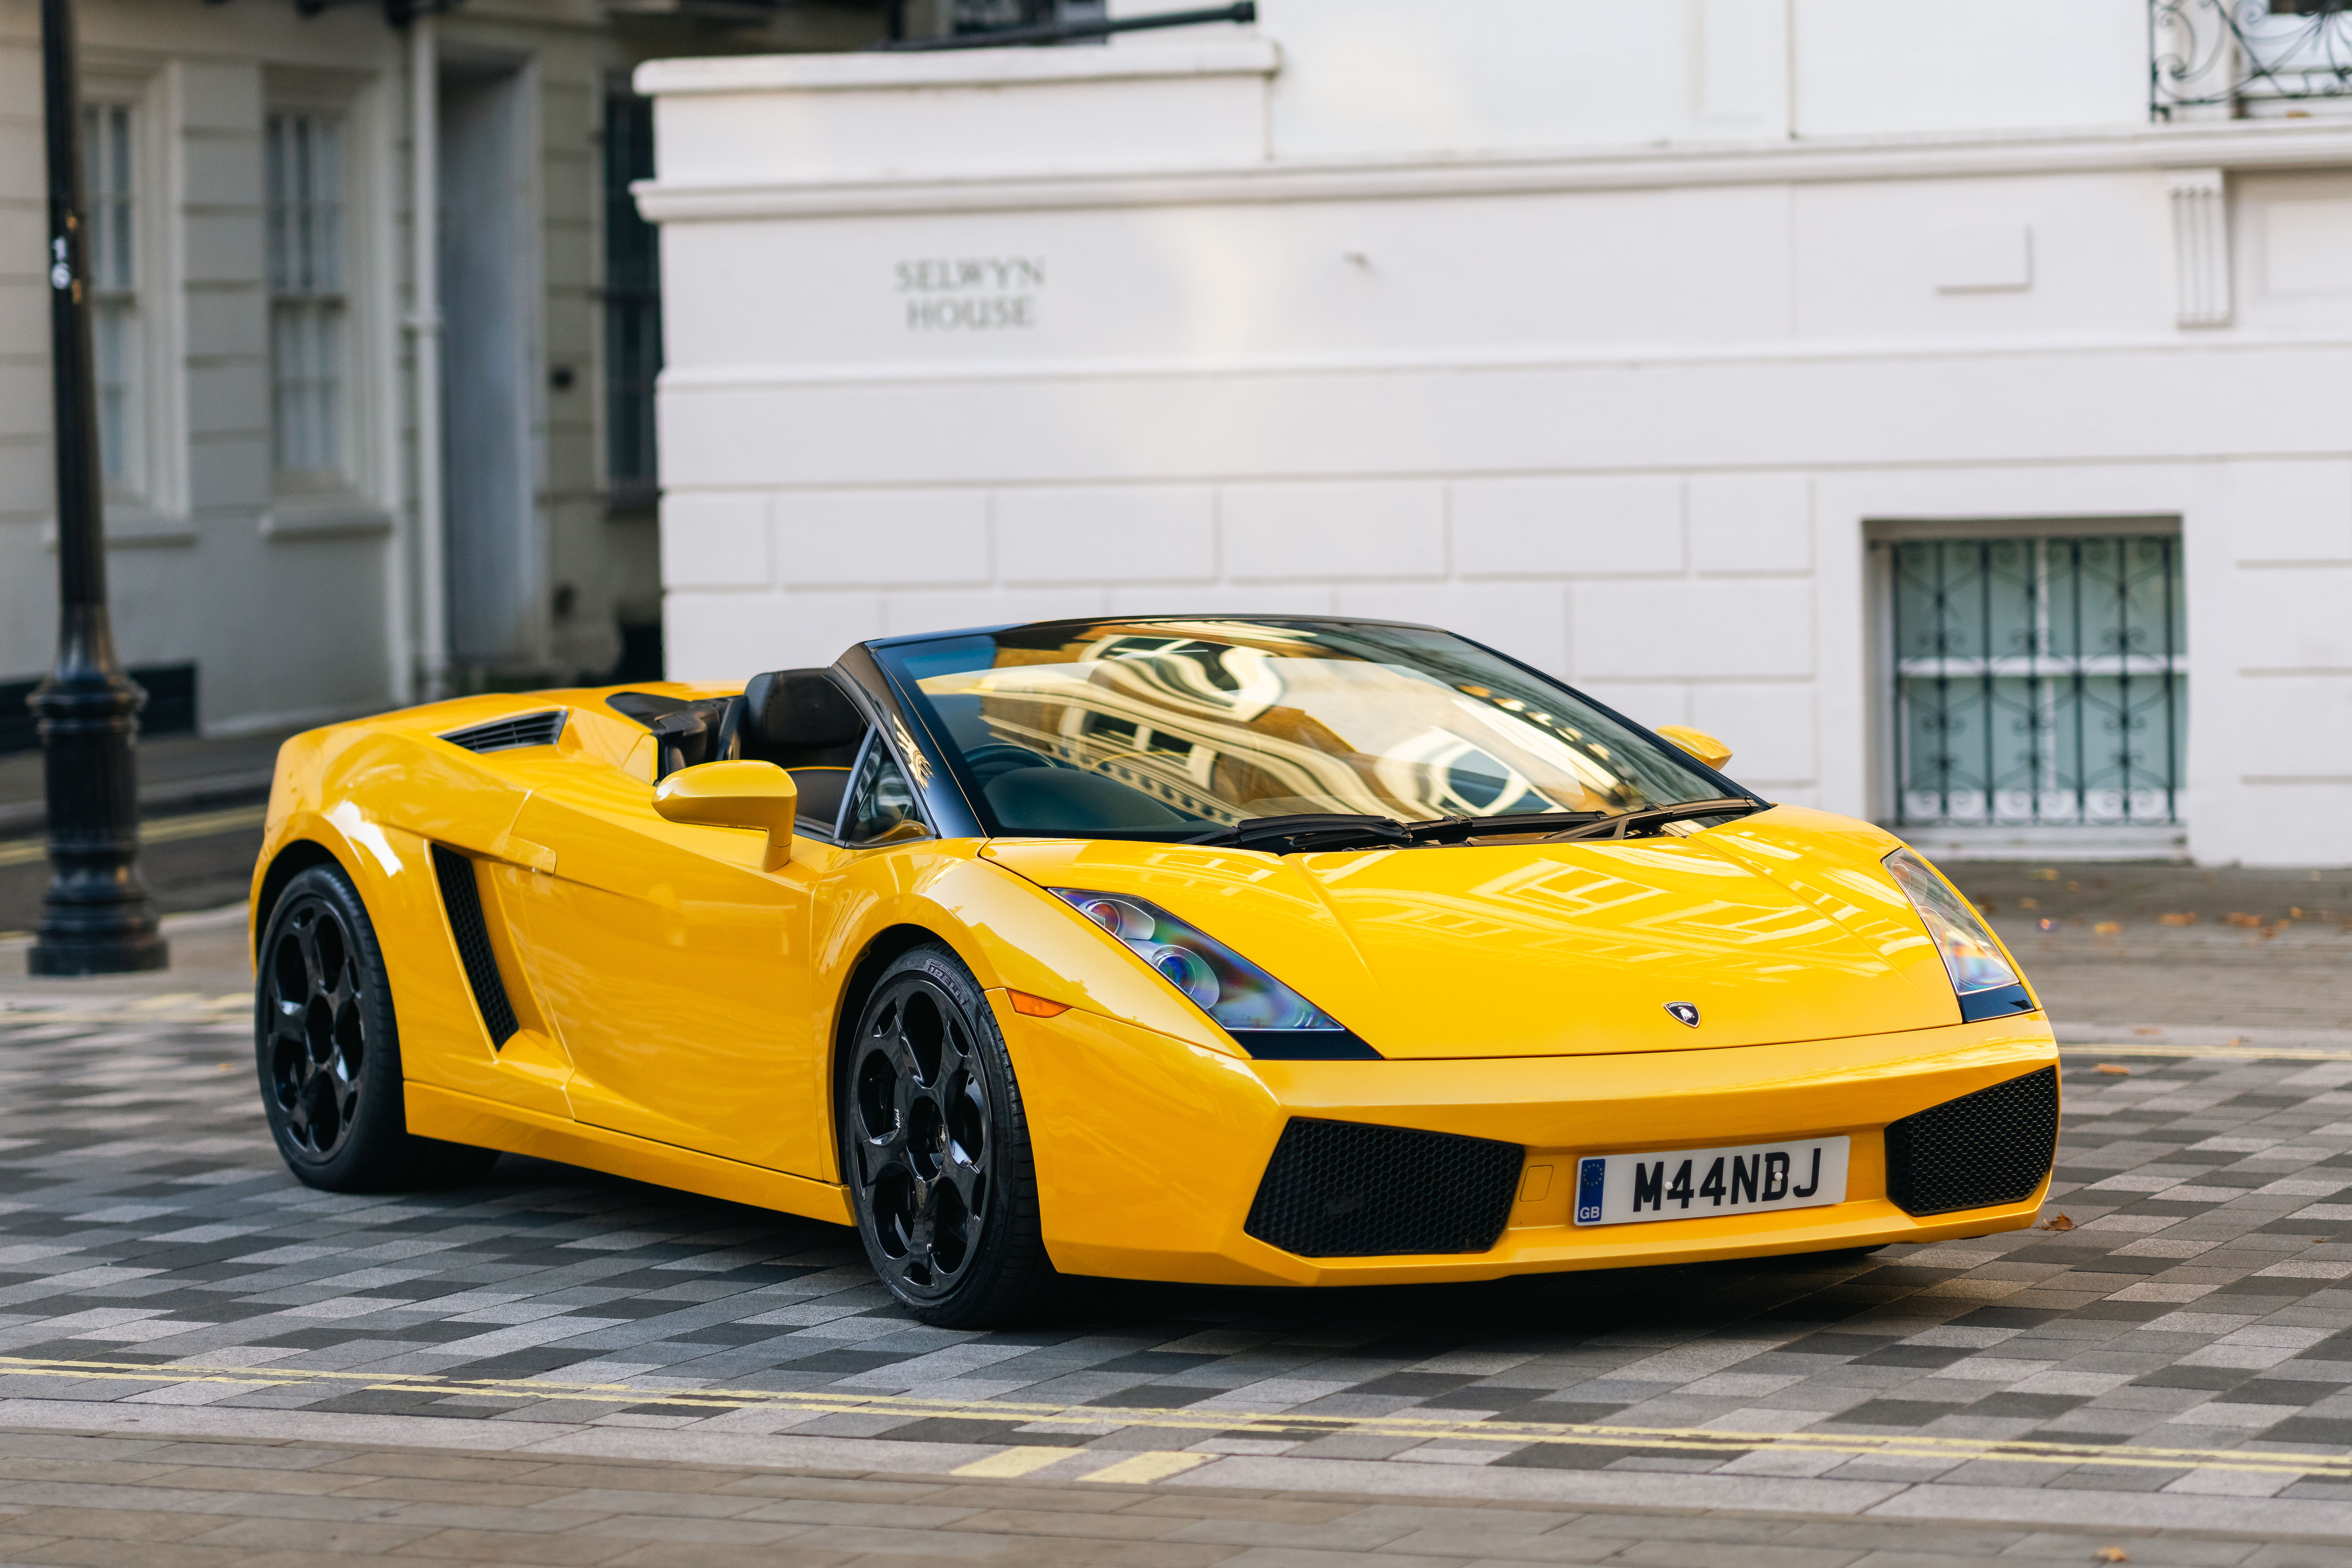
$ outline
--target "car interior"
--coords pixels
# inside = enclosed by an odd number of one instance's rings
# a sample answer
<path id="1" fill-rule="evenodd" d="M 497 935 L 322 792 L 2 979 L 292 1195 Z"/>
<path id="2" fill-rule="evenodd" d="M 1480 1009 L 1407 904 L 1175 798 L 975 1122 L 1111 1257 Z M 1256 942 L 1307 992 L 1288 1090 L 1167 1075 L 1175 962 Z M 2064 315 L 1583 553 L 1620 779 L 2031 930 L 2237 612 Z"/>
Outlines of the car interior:
<path id="1" fill-rule="evenodd" d="M 799 793 L 799 820 L 830 837 L 835 834 L 852 771 L 870 726 L 827 671 L 818 668 L 769 671 L 751 679 L 741 696 L 690 700 L 652 693 L 621 692 L 607 699 L 609 707 L 652 730 L 657 744 L 656 781 L 684 768 L 717 761 L 738 760 L 772 762 L 789 772 Z"/>

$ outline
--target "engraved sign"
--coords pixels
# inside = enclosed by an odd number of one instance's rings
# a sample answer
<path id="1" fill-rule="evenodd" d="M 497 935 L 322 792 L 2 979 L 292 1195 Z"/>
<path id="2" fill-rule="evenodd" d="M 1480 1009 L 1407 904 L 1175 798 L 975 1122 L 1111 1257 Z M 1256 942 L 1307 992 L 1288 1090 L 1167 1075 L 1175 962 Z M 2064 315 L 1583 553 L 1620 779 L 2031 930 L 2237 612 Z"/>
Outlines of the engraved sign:
<path id="1" fill-rule="evenodd" d="M 1042 257 L 946 257 L 899 260 L 896 265 L 897 293 L 904 300 L 907 329 L 911 331 L 982 331 L 1031 329 L 1037 325 L 1037 293 L 1045 283 L 1045 262 Z"/>

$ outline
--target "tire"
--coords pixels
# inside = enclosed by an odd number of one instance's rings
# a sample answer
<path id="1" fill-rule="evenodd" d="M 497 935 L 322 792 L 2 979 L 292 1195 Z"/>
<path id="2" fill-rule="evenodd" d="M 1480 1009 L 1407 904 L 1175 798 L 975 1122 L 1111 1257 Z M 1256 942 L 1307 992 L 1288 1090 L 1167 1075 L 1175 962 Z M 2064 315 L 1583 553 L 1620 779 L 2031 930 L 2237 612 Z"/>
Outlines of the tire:
<path id="1" fill-rule="evenodd" d="M 267 1121 L 282 1158 L 297 1180 L 335 1193 L 457 1185 L 480 1177 L 497 1161 L 497 1152 L 414 1136 L 406 1131 L 397 1030 L 390 984 L 373 925 L 355 887 L 339 866 L 315 866 L 291 879 L 274 908 L 257 956 L 256 985 L 257 1068 Z"/>
<path id="2" fill-rule="evenodd" d="M 905 1310 L 929 1325 L 957 1329 L 1011 1326 L 1046 1316 L 1064 1301 L 1067 1281 L 1054 1269 L 1042 1241 L 1036 1183 L 1024 1112 L 1009 1055 L 980 984 L 949 948 L 933 942 L 912 949 L 886 968 L 866 1000 L 840 1063 L 836 1098 L 843 1173 L 850 1188 L 857 1229 L 877 1274 Z"/>

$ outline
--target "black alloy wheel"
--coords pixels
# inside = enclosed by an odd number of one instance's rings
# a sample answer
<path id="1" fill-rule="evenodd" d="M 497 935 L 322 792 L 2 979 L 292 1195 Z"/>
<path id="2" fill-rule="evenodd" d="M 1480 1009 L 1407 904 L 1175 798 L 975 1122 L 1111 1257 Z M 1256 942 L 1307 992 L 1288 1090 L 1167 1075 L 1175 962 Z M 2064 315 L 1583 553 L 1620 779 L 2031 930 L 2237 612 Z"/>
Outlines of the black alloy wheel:
<path id="1" fill-rule="evenodd" d="M 923 1321 L 948 1328 L 1003 1324 L 1034 1317 L 1058 1294 L 1059 1282 L 1040 1239 L 1035 1184 L 1025 1122 L 1009 1058 L 981 989 L 960 960 L 943 946 L 924 945 L 891 963 L 868 994 L 845 1056 L 840 1096 L 843 1160 L 862 1239 L 877 1274 L 900 1303 Z"/>
<path id="2" fill-rule="evenodd" d="M 261 1019 L 266 1090 L 286 1140 L 309 1162 L 327 1163 L 341 1151 L 356 1127 L 362 1106 L 369 1028 L 362 1005 L 362 982 L 351 931 L 334 903 L 314 891 L 284 901 L 262 979 Z"/>
<path id="3" fill-rule="evenodd" d="M 497 1159 L 496 1152 L 412 1136 L 406 1131 L 398 1041 L 389 983 L 373 929 L 356 889 L 338 866 L 315 866 L 292 878 L 274 907 L 257 953 L 256 1051 L 265 1113 L 282 1158 L 298 1180 L 330 1191 L 365 1191 L 447 1184 L 478 1177 Z"/>

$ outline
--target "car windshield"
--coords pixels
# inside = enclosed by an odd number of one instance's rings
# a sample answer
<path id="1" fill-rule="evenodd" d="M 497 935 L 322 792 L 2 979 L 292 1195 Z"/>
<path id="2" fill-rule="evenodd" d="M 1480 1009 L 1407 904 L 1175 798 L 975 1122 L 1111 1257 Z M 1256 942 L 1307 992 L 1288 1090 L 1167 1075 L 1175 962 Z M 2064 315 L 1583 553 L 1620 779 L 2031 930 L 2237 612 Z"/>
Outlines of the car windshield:
<path id="1" fill-rule="evenodd" d="M 1725 790 L 1686 758 L 1563 688 L 1465 640 L 1434 629 L 1377 624 L 1205 620 L 1062 623 L 884 646 L 876 649 L 1004 834 L 1185 839 L 1241 831 L 1254 820 L 1328 813 L 1411 824 L 1558 814 L 1620 814 L 1723 798 Z"/>

